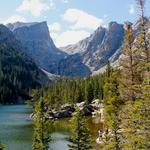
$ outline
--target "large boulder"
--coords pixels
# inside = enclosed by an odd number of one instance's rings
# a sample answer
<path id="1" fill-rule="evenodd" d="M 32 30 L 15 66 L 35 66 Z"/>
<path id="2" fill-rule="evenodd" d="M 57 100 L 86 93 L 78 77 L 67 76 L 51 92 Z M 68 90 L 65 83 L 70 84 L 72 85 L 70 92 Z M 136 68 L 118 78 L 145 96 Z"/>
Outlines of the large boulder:
<path id="1" fill-rule="evenodd" d="M 61 108 L 62 110 L 74 112 L 75 110 L 75 109 L 72 105 L 68 104 L 64 104 L 66 105 L 62 105 Z"/>
<path id="2" fill-rule="evenodd" d="M 88 116 L 93 114 L 91 113 L 94 112 L 94 109 L 92 105 L 85 105 L 82 110 L 81 110 L 84 116 Z"/>
<path id="3" fill-rule="evenodd" d="M 66 105 L 62 105 L 60 110 L 59 111 L 55 110 L 52 110 L 49 114 L 49 116 L 55 119 L 57 119 L 71 117 L 73 113 L 75 110 L 75 109 L 72 105 L 68 104 L 64 104 Z"/>
<path id="4" fill-rule="evenodd" d="M 52 114 L 51 114 L 54 119 L 58 119 L 63 118 L 71 117 L 73 112 L 72 111 L 64 110 L 62 111 L 52 112 Z"/>

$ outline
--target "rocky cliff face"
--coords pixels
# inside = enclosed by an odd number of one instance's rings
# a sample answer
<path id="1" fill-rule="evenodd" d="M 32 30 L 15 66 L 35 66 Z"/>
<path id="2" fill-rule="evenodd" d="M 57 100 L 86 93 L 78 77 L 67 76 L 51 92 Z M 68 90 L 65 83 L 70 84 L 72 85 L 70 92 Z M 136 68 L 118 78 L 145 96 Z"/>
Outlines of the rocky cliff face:
<path id="1" fill-rule="evenodd" d="M 123 41 L 124 35 L 124 30 L 123 25 L 119 24 L 118 24 L 115 22 L 111 22 L 109 25 L 108 29 L 103 29 L 99 30 L 99 28 L 93 35 L 93 39 L 89 46 L 87 50 L 83 55 L 83 60 L 84 64 L 85 64 L 93 71 L 100 69 L 102 67 L 107 64 L 108 60 L 111 59 L 111 58 L 121 46 Z"/>
<path id="2" fill-rule="evenodd" d="M 58 62 L 66 56 L 66 54 L 58 49 L 56 47 L 54 44 L 52 39 L 51 39 L 47 24 L 46 22 L 34 23 L 22 23 L 18 22 L 14 24 L 8 24 L 7 26 L 13 33 L 17 40 L 19 40 L 24 48 L 24 52 L 30 56 L 39 66 L 40 67 L 52 73 L 56 73 L 57 72 L 57 68 Z"/>
<path id="3" fill-rule="evenodd" d="M 66 62 L 70 64 L 74 65 L 72 61 L 73 58 L 78 57 L 75 55 L 77 53 L 79 57 L 80 55 L 80 60 L 84 66 L 86 66 L 90 71 L 91 72 L 98 70 L 107 64 L 108 60 L 110 60 L 113 62 L 117 60 L 120 54 L 120 48 L 122 44 L 124 36 L 124 28 L 122 24 L 119 24 L 115 22 L 111 22 L 108 27 L 108 28 L 99 27 L 91 36 L 85 39 L 74 45 L 70 45 L 66 47 L 64 47 L 61 49 L 69 54 L 74 54 L 69 57 L 67 57 L 65 61 L 61 62 L 61 65 L 65 66 L 65 64 Z M 80 72 L 77 73 L 80 75 Z M 74 70 L 71 71 L 74 72 Z M 68 71 L 67 74 L 68 76 Z"/>

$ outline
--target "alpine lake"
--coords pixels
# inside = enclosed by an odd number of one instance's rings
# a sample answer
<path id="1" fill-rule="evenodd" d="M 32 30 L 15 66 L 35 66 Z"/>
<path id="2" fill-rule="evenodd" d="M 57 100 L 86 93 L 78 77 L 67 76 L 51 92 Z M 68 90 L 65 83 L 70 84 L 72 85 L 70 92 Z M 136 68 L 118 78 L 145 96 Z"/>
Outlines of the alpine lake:
<path id="1" fill-rule="evenodd" d="M 3 150 L 32 150 L 32 145 L 33 129 L 33 125 L 32 121 L 29 116 L 32 112 L 32 107 L 28 105 L 1 105 L 0 108 L 0 141 L 5 145 L 5 149 Z M 53 150 L 68 150 L 68 145 L 69 143 L 67 139 L 71 133 L 70 120 L 70 118 L 64 118 L 66 119 L 62 119 L 55 121 L 54 121 L 53 125 L 50 127 L 52 132 L 51 134 L 52 138 L 52 142 L 50 144 L 50 148 Z M 98 145 L 95 141 L 98 136 L 98 130 L 102 129 L 102 125 L 99 121 L 99 118 L 93 118 L 90 116 L 91 117 L 87 117 L 88 122 L 87 125 L 89 127 L 92 137 L 94 148 L 94 149 L 98 149 Z"/>

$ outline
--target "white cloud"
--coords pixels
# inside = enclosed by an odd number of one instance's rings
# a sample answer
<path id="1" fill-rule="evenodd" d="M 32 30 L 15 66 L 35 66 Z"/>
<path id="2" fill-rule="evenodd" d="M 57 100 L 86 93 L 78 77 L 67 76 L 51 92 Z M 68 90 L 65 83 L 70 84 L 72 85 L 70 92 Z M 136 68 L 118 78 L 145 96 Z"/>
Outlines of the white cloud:
<path id="1" fill-rule="evenodd" d="M 70 1 L 68 0 L 62 0 L 63 3 L 68 3 Z"/>
<path id="2" fill-rule="evenodd" d="M 56 34 L 56 33 L 52 35 L 53 34 L 51 34 L 54 39 L 55 43 L 57 47 L 61 47 L 66 46 L 70 44 L 74 44 L 87 37 L 91 34 L 90 33 L 86 31 L 82 30 L 68 30 L 64 32 L 59 35 Z"/>
<path id="3" fill-rule="evenodd" d="M 129 7 L 129 11 L 128 9 L 129 14 L 131 14 L 131 15 L 135 13 L 135 9 L 133 4 L 132 3 Z"/>
<path id="4" fill-rule="evenodd" d="M 51 31 L 56 31 L 56 32 L 60 31 L 61 27 L 62 26 L 58 23 L 56 22 L 52 24 L 51 24 L 48 26 L 51 33 Z"/>
<path id="5" fill-rule="evenodd" d="M 15 16 L 11 16 L 7 19 L 1 22 L 4 24 L 13 23 L 14 23 L 18 21 L 22 22 L 26 22 L 26 19 L 24 17 L 17 15 L 13 15 Z"/>
<path id="6" fill-rule="evenodd" d="M 54 32 L 50 32 L 50 37 L 51 35 L 52 39 L 56 41 L 56 40 L 58 37 L 59 36 L 58 33 Z"/>
<path id="7" fill-rule="evenodd" d="M 83 29 L 94 30 L 98 27 L 103 24 L 103 20 L 98 18 L 83 11 L 78 9 L 69 9 L 65 12 L 66 13 L 62 15 L 63 19 L 68 22 L 73 24 L 71 28 L 74 29 Z"/>
<path id="8" fill-rule="evenodd" d="M 55 9 L 55 4 L 54 0 L 49 0 L 50 4 L 50 9 Z"/>
<path id="9" fill-rule="evenodd" d="M 21 12 L 30 12 L 33 16 L 37 16 L 36 17 L 41 15 L 41 13 L 48 10 L 49 9 L 50 9 L 49 5 L 43 2 L 40 1 L 42 0 L 23 0 L 21 4 L 16 10 L 16 11 Z"/>

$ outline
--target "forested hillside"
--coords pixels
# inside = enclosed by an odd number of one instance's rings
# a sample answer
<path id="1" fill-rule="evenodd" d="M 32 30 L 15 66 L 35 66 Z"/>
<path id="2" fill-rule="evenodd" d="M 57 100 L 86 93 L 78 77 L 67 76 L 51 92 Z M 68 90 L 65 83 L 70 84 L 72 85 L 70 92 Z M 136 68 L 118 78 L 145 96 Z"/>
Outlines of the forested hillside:
<path id="1" fill-rule="evenodd" d="M 40 85 L 40 84 L 38 81 L 39 70 L 38 69 L 36 65 L 24 54 L 20 52 L 19 51 L 9 47 L 6 45 L 2 45 L 1 43 L 0 48 L 0 103 L 15 103 L 23 98 L 24 99 L 29 98 L 29 93 L 30 89 Z"/>
<path id="2" fill-rule="evenodd" d="M 69 78 L 63 79 L 59 81 L 54 82 L 54 83 L 44 87 L 42 89 L 33 91 L 33 96 L 34 94 L 36 101 L 41 95 L 44 96 L 45 101 L 46 101 L 51 105 L 53 104 L 57 107 L 55 108 L 59 107 L 56 105 L 60 105 L 64 104 L 69 103 L 73 104 L 81 102 L 86 102 L 87 104 L 91 103 L 93 99 L 98 99 L 103 100 L 104 92 L 104 86 L 105 82 L 107 79 L 111 70 L 113 70 L 110 65 L 108 62 L 107 70 L 105 73 L 95 76 L 91 76 L 84 78 Z M 40 95 L 38 94 L 41 93 Z"/>

